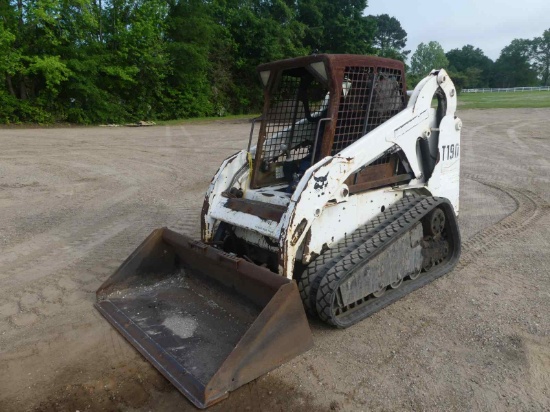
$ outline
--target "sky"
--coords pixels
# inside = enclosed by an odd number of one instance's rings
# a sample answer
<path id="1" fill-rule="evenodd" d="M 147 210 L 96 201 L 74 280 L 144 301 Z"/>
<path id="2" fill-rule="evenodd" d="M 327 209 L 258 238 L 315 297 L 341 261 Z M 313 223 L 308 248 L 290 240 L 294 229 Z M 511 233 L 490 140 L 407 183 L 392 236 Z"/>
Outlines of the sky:
<path id="1" fill-rule="evenodd" d="M 482 49 L 488 57 L 495 60 L 499 57 L 501 50 L 516 38 L 532 38 L 541 36 L 544 30 L 550 29 L 550 0 L 442 0 L 438 1 L 428 0 L 368 0 L 368 7 L 364 13 L 370 15 L 388 14 L 398 19 L 408 35 L 407 50 L 414 52 L 419 44 L 434 40 L 439 42 L 445 51 L 471 44 Z"/>

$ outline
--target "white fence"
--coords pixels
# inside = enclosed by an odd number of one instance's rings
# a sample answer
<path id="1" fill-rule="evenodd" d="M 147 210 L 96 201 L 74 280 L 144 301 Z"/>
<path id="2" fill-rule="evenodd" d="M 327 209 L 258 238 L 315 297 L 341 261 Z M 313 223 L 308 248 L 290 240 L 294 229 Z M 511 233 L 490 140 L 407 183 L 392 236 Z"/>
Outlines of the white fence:
<path id="1" fill-rule="evenodd" d="M 550 86 L 542 86 L 540 87 L 526 87 L 504 88 L 491 88 L 469 89 L 463 89 L 461 93 L 482 93 L 505 92 L 512 92 L 535 91 L 550 91 Z"/>

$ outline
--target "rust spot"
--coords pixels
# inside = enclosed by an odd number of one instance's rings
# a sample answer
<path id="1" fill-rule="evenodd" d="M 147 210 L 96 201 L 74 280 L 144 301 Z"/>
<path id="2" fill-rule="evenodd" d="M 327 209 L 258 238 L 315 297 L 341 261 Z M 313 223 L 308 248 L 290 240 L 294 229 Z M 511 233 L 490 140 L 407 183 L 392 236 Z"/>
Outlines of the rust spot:
<path id="1" fill-rule="evenodd" d="M 268 236 L 264 236 L 264 239 L 269 246 L 273 247 L 277 247 L 279 246 L 278 242 L 273 240 L 269 237 Z"/>
<path id="2" fill-rule="evenodd" d="M 280 221 L 287 207 L 241 198 L 229 198 L 225 204 L 226 207 L 232 210 L 245 213 L 256 216 L 263 220 L 268 220 L 278 222 Z"/>
<path id="3" fill-rule="evenodd" d="M 291 240 L 291 246 L 295 246 L 301 236 L 307 225 L 307 219 L 303 218 L 301 222 L 298 225 L 295 230 Z"/>
<path id="4" fill-rule="evenodd" d="M 206 242 L 211 240 L 207 238 L 207 233 L 209 229 L 206 225 L 206 223 L 205 218 L 209 211 L 210 206 L 208 194 L 204 197 L 203 206 L 201 210 L 201 239 Z"/>
<path id="5" fill-rule="evenodd" d="M 312 260 L 310 246 L 310 244 L 312 236 L 311 228 L 310 228 L 307 233 L 304 240 L 304 244 L 303 255 L 302 260 L 304 263 L 309 262 Z"/>

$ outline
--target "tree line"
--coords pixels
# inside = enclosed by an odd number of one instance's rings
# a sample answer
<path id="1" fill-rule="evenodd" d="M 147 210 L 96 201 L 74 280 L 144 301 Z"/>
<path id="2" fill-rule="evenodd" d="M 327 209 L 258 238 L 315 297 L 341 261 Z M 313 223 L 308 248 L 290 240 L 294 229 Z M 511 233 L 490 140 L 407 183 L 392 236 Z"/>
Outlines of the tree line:
<path id="1" fill-rule="evenodd" d="M 550 28 L 540 36 L 530 39 L 515 39 L 501 51 L 499 58 L 495 62 L 486 56 L 482 50 L 471 45 L 451 50 L 446 53 L 438 42 L 433 41 L 426 44 L 420 44 L 411 58 L 410 77 L 411 83 L 415 83 L 424 76 L 431 68 L 442 67 L 447 69 L 458 88 L 501 88 L 539 86 L 550 86 Z"/>
<path id="2" fill-rule="evenodd" d="M 405 49 L 407 34 L 398 20 L 388 15 L 366 16 L 367 0 L 41 0 L 3 0 L 0 4 L 0 123 L 33 122 L 41 123 L 68 122 L 81 124 L 123 122 L 151 119 L 169 119 L 256 112 L 261 109 L 262 96 L 255 68 L 260 63 L 314 53 L 339 53 L 372 54 L 406 61 L 410 52 Z M 548 82 L 548 61 L 535 57 L 549 52 L 550 32 L 545 33 L 540 43 L 520 41 L 511 44 L 501 63 L 490 61 L 481 51 L 470 46 L 444 54 L 450 68 L 468 84 L 498 84 Z M 425 74 L 415 62 L 421 47 L 411 58 L 409 87 L 413 85 L 415 78 Z M 527 63 L 526 79 L 513 78 L 516 68 Z M 496 71 L 498 64 L 507 70 Z M 546 64 L 546 76 L 542 68 Z"/>
<path id="3" fill-rule="evenodd" d="M 143 119 L 171 119 L 258 111 L 261 107 L 261 91 L 255 68 L 260 63 L 307 54 L 316 50 L 333 53 L 375 54 L 376 20 L 365 16 L 366 0 L 34 0 L 10 0 L 0 2 L 0 122 L 47 122 L 62 121 L 80 123 L 122 122 Z"/>

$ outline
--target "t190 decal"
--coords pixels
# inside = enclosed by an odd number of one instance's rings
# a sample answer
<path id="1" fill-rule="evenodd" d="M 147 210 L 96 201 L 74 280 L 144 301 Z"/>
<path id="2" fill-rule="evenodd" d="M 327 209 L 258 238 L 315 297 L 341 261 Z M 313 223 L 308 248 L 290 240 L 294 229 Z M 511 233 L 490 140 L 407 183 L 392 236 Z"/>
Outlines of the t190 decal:
<path id="1" fill-rule="evenodd" d="M 443 145 L 442 148 L 442 161 L 449 160 L 451 160 L 459 157 L 460 151 L 459 144 L 457 143 L 458 144 L 447 145 Z"/>

